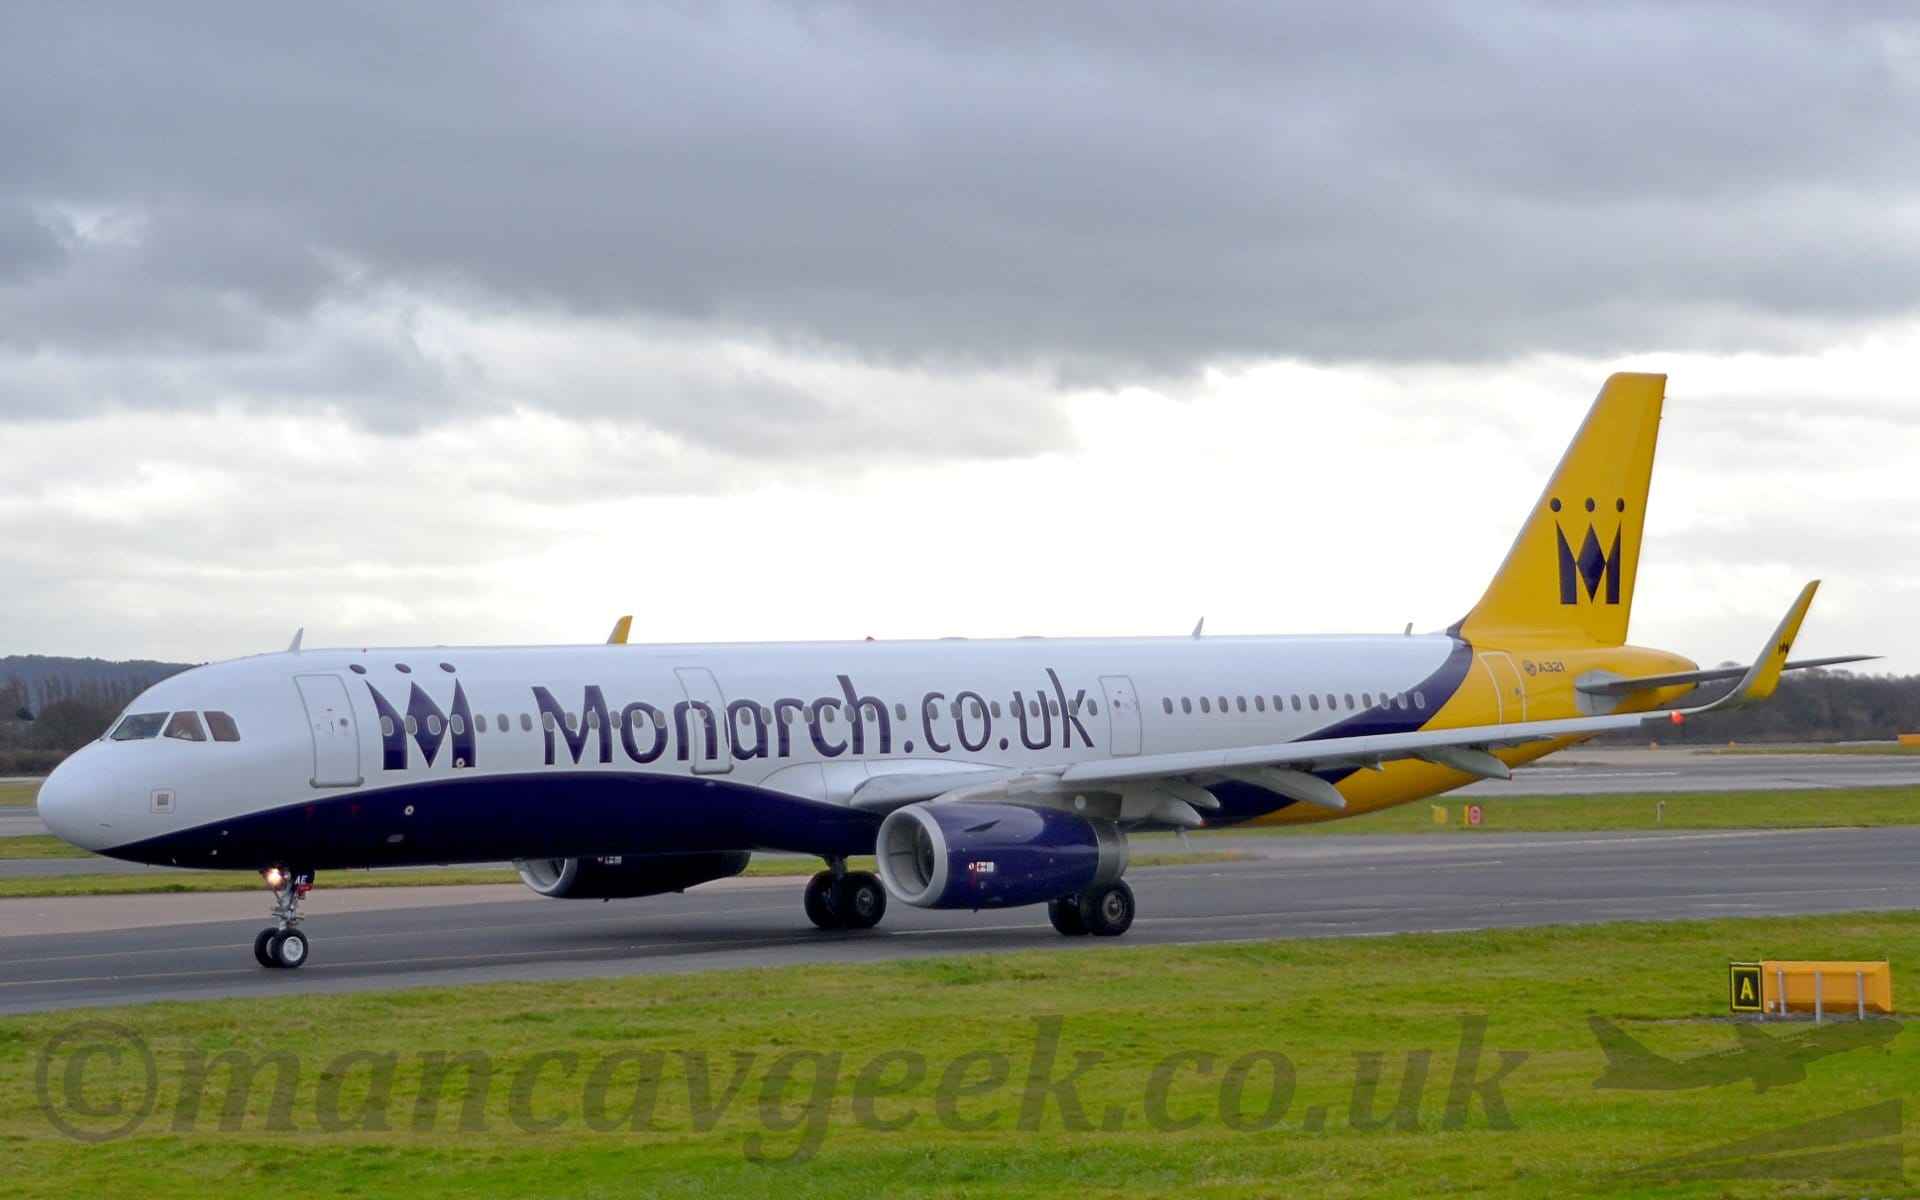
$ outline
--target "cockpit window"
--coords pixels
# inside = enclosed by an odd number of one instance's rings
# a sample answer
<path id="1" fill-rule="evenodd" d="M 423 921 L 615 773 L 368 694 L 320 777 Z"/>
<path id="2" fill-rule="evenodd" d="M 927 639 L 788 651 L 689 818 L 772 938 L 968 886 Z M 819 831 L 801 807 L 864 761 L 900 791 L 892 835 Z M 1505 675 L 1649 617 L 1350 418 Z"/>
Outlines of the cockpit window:
<path id="1" fill-rule="evenodd" d="M 220 711 L 209 711 L 204 714 L 208 728 L 215 742 L 237 742 L 241 738 L 234 719 L 228 714 Z"/>
<path id="2" fill-rule="evenodd" d="M 187 711 L 174 713 L 165 728 L 164 736 L 171 739 L 196 742 L 208 740 L 197 713 Z"/>
<path id="3" fill-rule="evenodd" d="M 130 714 L 116 726 L 111 735 L 113 741 L 143 740 L 157 737 L 167 720 L 168 714 L 162 713 Z"/>

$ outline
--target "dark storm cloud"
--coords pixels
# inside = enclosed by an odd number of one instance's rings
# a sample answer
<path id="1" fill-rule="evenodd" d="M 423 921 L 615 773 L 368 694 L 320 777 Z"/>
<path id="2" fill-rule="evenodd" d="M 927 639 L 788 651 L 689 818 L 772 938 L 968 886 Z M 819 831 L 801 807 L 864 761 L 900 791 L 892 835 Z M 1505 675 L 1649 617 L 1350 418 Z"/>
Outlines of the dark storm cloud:
<path id="1" fill-rule="evenodd" d="M 0 409 L 45 410 L 47 394 L 4 379 L 50 357 L 93 355 L 127 367 L 205 357 L 193 370 L 271 400 L 329 344 L 327 315 L 394 291 L 471 311 L 664 321 L 859 360 L 941 370 L 1012 368 L 1103 382 L 1239 358 L 1468 362 L 1527 354 L 1796 348 L 1846 325 L 1908 315 L 1920 299 L 1920 250 L 1909 212 L 1920 164 L 1919 31 L 1904 6 L 1768 4 L 1127 4 L 1090 3 L 338 6 L 13 6 L 0 21 L 0 303 Z M 417 399 L 463 390 L 460 367 L 414 353 L 404 325 L 366 332 L 327 396 L 364 419 L 408 426 L 440 410 Z M 831 434 L 809 389 L 743 372 L 741 389 L 698 406 L 723 437 L 753 411 L 774 415 L 760 433 Z M 81 411 L 111 398 L 80 385 L 59 406 Z M 1021 447 L 1059 434 L 1060 422 L 1041 418 Z"/>

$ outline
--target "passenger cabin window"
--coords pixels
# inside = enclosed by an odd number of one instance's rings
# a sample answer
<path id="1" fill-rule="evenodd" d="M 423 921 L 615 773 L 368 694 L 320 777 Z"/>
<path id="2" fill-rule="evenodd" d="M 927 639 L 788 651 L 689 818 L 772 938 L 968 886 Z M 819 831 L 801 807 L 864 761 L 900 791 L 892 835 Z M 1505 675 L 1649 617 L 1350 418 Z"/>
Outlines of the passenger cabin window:
<path id="1" fill-rule="evenodd" d="M 172 715 L 164 731 L 164 736 L 171 739 L 196 742 L 208 740 L 197 714 L 193 712 L 179 712 Z"/>
<path id="2" fill-rule="evenodd" d="M 111 739 L 116 741 L 145 740 L 157 737 L 167 721 L 168 713 L 158 713 L 136 714 L 127 716 L 116 726 L 111 735 Z"/>
<path id="3" fill-rule="evenodd" d="M 240 735 L 234 720 L 229 714 L 221 711 L 207 711 L 205 717 L 207 726 L 214 742 L 236 742 L 240 740 Z"/>
<path id="4" fill-rule="evenodd" d="M 1173 711 L 1173 703 L 1171 698 L 1163 698 L 1163 707 L 1164 711 L 1167 715 L 1171 715 Z"/>

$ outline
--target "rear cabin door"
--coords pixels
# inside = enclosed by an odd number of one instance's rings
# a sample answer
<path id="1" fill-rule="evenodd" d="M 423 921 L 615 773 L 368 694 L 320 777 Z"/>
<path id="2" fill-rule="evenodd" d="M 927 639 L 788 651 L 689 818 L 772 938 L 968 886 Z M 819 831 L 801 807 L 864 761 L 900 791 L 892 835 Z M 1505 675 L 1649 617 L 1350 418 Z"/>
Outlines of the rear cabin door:
<path id="1" fill-rule="evenodd" d="M 344 682 L 336 675 L 296 675 L 295 681 L 303 701 L 314 746 L 314 769 L 310 784 L 317 788 L 359 786 L 363 781 L 360 766 L 360 745 L 353 713 Z"/>
<path id="2" fill-rule="evenodd" d="M 1141 717 L 1135 690 L 1129 677 L 1121 676 L 1101 676 L 1100 681 L 1109 712 L 1111 735 L 1111 754 L 1118 756 L 1138 755 L 1142 747 Z"/>
<path id="3" fill-rule="evenodd" d="M 1519 671 L 1511 657 L 1504 652 L 1483 652 L 1481 658 L 1492 678 L 1499 704 L 1498 720 L 1504 724 L 1526 720 L 1526 699 L 1524 687 Z"/>
<path id="4" fill-rule="evenodd" d="M 689 756 L 695 774 L 725 774 L 731 771 L 733 759 L 730 747 L 726 701 L 713 674 L 705 667 L 676 668 L 675 674 L 686 696 L 687 708 L 676 714 L 676 735 Z"/>

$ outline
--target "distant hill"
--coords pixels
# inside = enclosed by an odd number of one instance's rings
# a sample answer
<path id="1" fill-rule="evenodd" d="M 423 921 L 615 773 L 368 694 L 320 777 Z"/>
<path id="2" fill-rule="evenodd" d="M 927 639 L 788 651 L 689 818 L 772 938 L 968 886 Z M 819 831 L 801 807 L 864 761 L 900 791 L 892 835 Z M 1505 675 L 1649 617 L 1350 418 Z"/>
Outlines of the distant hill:
<path id="1" fill-rule="evenodd" d="M 1920 676 L 1864 675 L 1838 671 L 1809 670 L 1786 674 L 1771 699 L 1751 708 L 1701 717 L 1688 723 L 1678 735 L 1656 739 L 1699 743 L 1892 741 L 1898 734 L 1920 732 Z M 1718 686 L 1683 699 L 1679 706 L 1696 705 L 1728 689 Z M 1617 742 L 1643 742 L 1648 734 L 1612 735 L 1602 740 Z"/>
<path id="2" fill-rule="evenodd" d="M 123 708 L 138 693 L 158 681 L 188 669 L 192 665 L 143 660 L 116 662 L 97 659 L 38 656 L 13 656 L 0 658 L 0 706 L 8 717 L 23 705 L 33 711 L 63 699 L 84 699 Z"/>
<path id="3" fill-rule="evenodd" d="M 159 681 L 188 669 L 190 665 L 143 660 L 114 662 L 104 660 L 39 656 L 0 657 L 0 775 L 44 774 L 69 753 L 104 732 L 109 722 L 139 693 Z"/>

